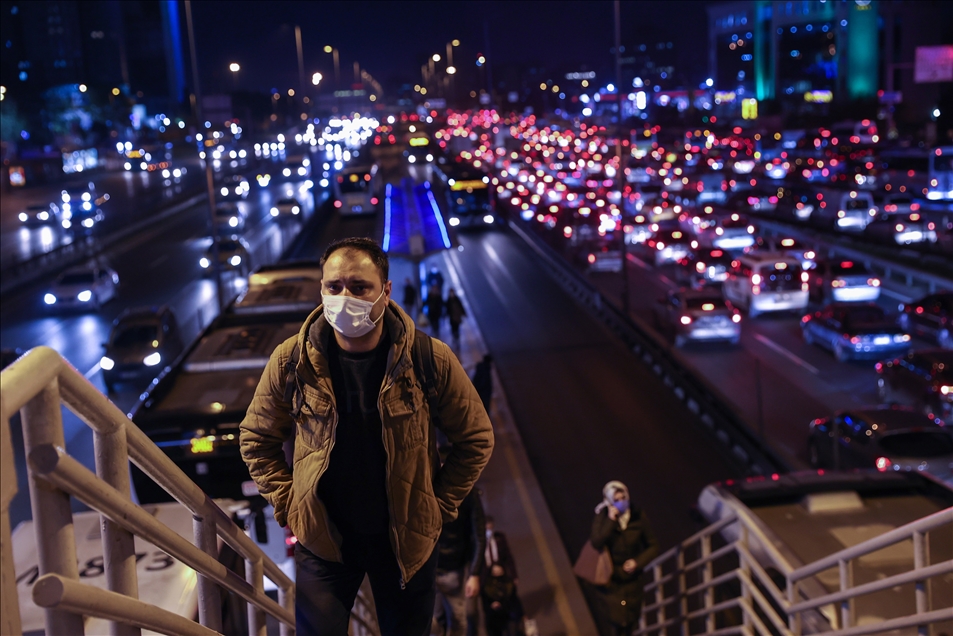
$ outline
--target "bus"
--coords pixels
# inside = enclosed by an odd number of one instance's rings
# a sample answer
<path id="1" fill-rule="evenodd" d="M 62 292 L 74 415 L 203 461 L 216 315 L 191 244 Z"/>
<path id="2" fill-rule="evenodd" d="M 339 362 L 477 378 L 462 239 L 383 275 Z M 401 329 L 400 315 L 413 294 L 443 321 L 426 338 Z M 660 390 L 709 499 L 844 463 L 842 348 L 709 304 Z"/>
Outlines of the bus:
<path id="1" fill-rule="evenodd" d="M 928 176 L 928 184 L 926 188 L 926 198 L 932 201 L 953 201 L 953 146 L 936 147 L 929 155 Z"/>
<path id="2" fill-rule="evenodd" d="M 494 198 L 491 194 L 489 176 L 482 170 L 458 161 L 450 161 L 436 166 L 436 172 L 445 185 L 446 207 L 450 227 L 469 228 L 489 227 L 499 223 Z"/>
<path id="3" fill-rule="evenodd" d="M 369 166 L 358 166 L 345 168 L 336 175 L 333 182 L 334 190 L 334 205 L 342 215 L 374 214 L 379 201 L 378 194 L 378 181 L 377 176 L 378 168 L 376 164 Z"/>

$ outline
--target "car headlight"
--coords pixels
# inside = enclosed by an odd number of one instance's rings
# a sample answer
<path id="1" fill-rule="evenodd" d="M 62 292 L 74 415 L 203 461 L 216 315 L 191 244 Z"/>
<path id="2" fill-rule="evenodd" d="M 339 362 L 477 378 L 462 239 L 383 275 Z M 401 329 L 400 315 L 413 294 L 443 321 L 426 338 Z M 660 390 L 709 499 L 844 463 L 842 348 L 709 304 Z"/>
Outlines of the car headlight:
<path id="1" fill-rule="evenodd" d="M 161 361 L 161 356 L 159 352 L 153 352 L 144 358 L 143 362 L 146 366 L 150 367 L 158 365 Z"/>
<path id="2" fill-rule="evenodd" d="M 460 223 L 460 219 L 456 217 L 451 217 L 449 220 L 449 224 L 451 227 L 455 227 L 459 225 Z"/>
<path id="3" fill-rule="evenodd" d="M 410 155 L 409 157 L 408 155 L 408 162 L 411 163 L 415 163 L 416 161 L 416 159 L 414 155 Z"/>
<path id="4" fill-rule="evenodd" d="M 89 211 L 92 209 L 92 205 L 89 201 L 84 201 L 82 205 L 82 208 L 87 211 Z"/>
<path id="5" fill-rule="evenodd" d="M 291 210 L 294 215 L 295 215 L 299 214 L 300 210 L 299 206 L 295 205 L 296 206 L 292 206 Z"/>
<path id="6" fill-rule="evenodd" d="M 61 224 L 64 229 L 68 229 L 70 228 L 72 224 L 70 220 L 68 219 L 64 219 Z"/>
<path id="7" fill-rule="evenodd" d="M 893 337 L 893 341 L 897 343 L 906 342 L 911 341 L 911 336 L 908 334 L 895 334 Z"/>
<path id="8" fill-rule="evenodd" d="M 101 370 L 108 371 L 113 369 L 116 363 L 110 358 L 104 355 L 101 359 L 100 364 Z"/>
<path id="9" fill-rule="evenodd" d="M 239 222 L 237 217 L 230 217 L 228 222 L 230 227 L 237 227 Z"/>
<path id="10" fill-rule="evenodd" d="M 18 217 L 21 222 L 25 223 L 27 222 L 29 218 L 27 214 L 22 212 L 18 215 Z"/>
<path id="11" fill-rule="evenodd" d="M 298 175 L 301 176 L 305 176 L 307 173 L 307 169 L 304 167 L 299 167 L 297 171 Z"/>
<path id="12" fill-rule="evenodd" d="M 271 216 L 276 217 L 279 215 L 279 211 L 277 207 L 272 207 L 270 211 Z"/>
<path id="13" fill-rule="evenodd" d="M 89 302 L 92 297 L 92 292 L 89 290 L 84 290 L 77 294 L 77 299 L 81 302 Z"/>
<path id="14" fill-rule="evenodd" d="M 493 215 L 488 214 L 483 217 L 483 219 L 484 223 L 488 224 L 492 224 L 494 222 L 494 218 Z"/>
<path id="15" fill-rule="evenodd" d="M 283 176 L 287 177 L 291 176 L 291 170 L 288 168 L 284 168 L 282 172 Z"/>
<path id="16" fill-rule="evenodd" d="M 207 269 L 210 265 L 210 261 L 205 257 L 200 258 L 200 265 L 203 269 Z"/>
<path id="17" fill-rule="evenodd" d="M 229 262 L 231 265 L 236 267 L 241 264 L 242 260 L 240 256 L 239 255 L 235 255 L 231 257 L 230 256 Z"/>
<path id="18" fill-rule="evenodd" d="M 51 293 L 48 293 L 44 295 L 44 300 L 45 304 L 50 305 L 54 305 L 57 301 L 57 299 L 55 295 Z"/>
<path id="19" fill-rule="evenodd" d="M 92 218 L 85 218 L 87 219 L 83 219 L 82 223 L 83 227 L 90 228 L 92 228 L 95 222 L 96 221 Z"/>
<path id="20" fill-rule="evenodd" d="M 41 221 L 45 221 L 49 220 L 49 213 L 45 211 L 43 211 L 38 213 L 37 218 Z"/>
<path id="21" fill-rule="evenodd" d="M 124 168 L 126 171 L 130 171 L 132 167 L 131 163 L 129 162 L 125 162 L 124 164 Z"/>

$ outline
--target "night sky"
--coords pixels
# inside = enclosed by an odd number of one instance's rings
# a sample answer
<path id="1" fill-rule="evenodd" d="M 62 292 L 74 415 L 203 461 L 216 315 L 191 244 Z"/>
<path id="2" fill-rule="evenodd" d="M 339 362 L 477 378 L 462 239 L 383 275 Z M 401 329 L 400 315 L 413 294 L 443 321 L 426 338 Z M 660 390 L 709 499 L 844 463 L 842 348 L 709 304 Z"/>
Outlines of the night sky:
<path id="1" fill-rule="evenodd" d="M 327 78 L 333 74 L 332 58 L 322 50 L 327 43 L 339 49 L 342 83 L 351 79 L 355 59 L 389 91 L 404 83 L 420 82 L 420 66 L 434 53 L 445 54 L 446 43 L 456 38 L 462 45 L 454 50 L 455 66 L 474 65 L 478 53 L 488 54 L 499 64 L 587 67 L 606 76 L 613 70 L 613 4 L 611 0 L 535 2 L 461 0 L 437 2 L 284 2 L 253 3 L 206 1 L 193 3 L 203 83 L 211 90 L 269 90 L 273 88 L 283 91 L 298 85 L 294 25 L 301 25 L 306 78 L 318 70 Z M 707 2 L 695 1 L 621 2 L 622 44 L 627 45 L 672 41 L 677 52 L 676 71 L 691 81 L 702 79 L 707 63 Z M 236 79 L 227 69 L 229 62 L 237 62 L 243 67 Z"/>

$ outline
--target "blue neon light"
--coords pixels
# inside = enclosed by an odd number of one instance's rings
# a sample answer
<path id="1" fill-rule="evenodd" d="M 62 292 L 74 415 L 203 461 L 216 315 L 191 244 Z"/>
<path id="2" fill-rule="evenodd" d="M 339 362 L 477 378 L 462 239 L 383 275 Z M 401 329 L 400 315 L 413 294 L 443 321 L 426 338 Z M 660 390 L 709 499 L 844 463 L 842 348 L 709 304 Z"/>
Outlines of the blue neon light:
<path id="1" fill-rule="evenodd" d="M 391 235 L 391 210 L 392 184 L 388 183 L 385 189 L 385 217 L 384 228 L 383 249 L 386 253 L 390 249 Z"/>
<path id="2" fill-rule="evenodd" d="M 439 208 L 432 192 L 427 182 L 427 194 L 441 233 L 443 241 L 445 247 L 449 249 L 451 245 L 447 229 L 442 218 Z"/>

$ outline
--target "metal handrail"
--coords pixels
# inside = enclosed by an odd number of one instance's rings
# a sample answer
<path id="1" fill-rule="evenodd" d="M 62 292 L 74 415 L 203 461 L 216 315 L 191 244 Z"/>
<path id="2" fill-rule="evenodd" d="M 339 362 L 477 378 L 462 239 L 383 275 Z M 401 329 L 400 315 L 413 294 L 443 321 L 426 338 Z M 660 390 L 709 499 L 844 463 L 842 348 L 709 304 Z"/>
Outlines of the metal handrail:
<path id="1" fill-rule="evenodd" d="M 12 552 L 9 505 L 17 491 L 10 431 L 10 417 L 21 411 L 40 574 L 32 596 L 37 604 L 46 608 L 46 633 L 83 634 L 83 614 L 110 620 L 113 634 L 138 634 L 141 626 L 168 634 L 222 632 L 219 584 L 248 601 L 249 634 L 265 635 L 264 612 L 278 619 L 282 636 L 290 636 L 294 630 L 294 583 L 252 540 L 137 427 L 58 353 L 47 347 L 37 347 L 0 374 L 0 415 L 2 419 L 2 478 L 0 524 L 2 617 L 0 624 L 1 633 L 21 633 L 21 628 Z M 150 541 L 198 572 L 199 625 L 139 600 L 135 562 L 134 535 Z M 107 592 L 79 583 L 69 493 L 101 512 Z M 129 458 L 193 514 L 194 544 L 168 528 L 131 501 L 128 464 Z M 63 403 L 93 429 L 96 459 L 96 475 L 64 452 L 65 442 L 60 407 Z M 245 580 L 217 561 L 217 538 L 221 538 L 245 560 Z M 264 574 L 278 586 L 278 604 L 264 594 Z"/>
<path id="2" fill-rule="evenodd" d="M 645 585 L 646 592 L 655 591 L 654 603 L 644 606 L 637 635 L 664 633 L 667 628 L 681 623 L 683 634 L 690 633 L 689 622 L 711 616 L 727 607 L 741 608 L 743 625 L 720 628 L 717 633 L 801 634 L 800 613 L 828 606 L 841 605 L 840 625 L 832 625 L 832 634 L 852 636 L 926 625 L 950 619 L 953 614 L 953 601 L 942 609 L 930 609 L 924 590 L 925 581 L 953 572 L 953 559 L 933 564 L 929 563 L 928 543 L 924 538 L 924 533 L 953 524 L 953 508 L 947 508 L 795 569 L 784 560 L 752 515 L 741 509 L 733 509 L 724 517 L 653 560 L 645 569 L 654 579 Z M 855 626 L 848 604 L 857 597 L 916 582 L 916 612 L 907 616 L 891 618 L 871 625 Z M 848 573 L 852 560 L 912 538 L 914 543 L 914 569 L 854 587 Z M 841 590 L 807 598 L 796 583 L 837 565 L 842 569 Z M 780 589 L 749 550 L 750 542 L 757 542 L 785 577 L 787 594 Z M 705 542 L 714 534 L 736 523 L 740 525 L 739 537 L 713 553 Z M 735 579 L 741 584 L 741 595 L 715 604 L 709 591 L 714 587 Z M 733 553 L 737 555 L 738 566 L 715 577 L 711 576 L 710 565 L 715 559 Z M 689 584 L 684 575 L 703 566 L 710 568 L 701 583 Z M 700 545 L 703 557 L 684 564 L 684 553 Z M 704 597 L 701 606 L 691 610 L 686 603 L 690 597 Z M 678 581 L 678 588 L 663 597 L 661 585 Z M 666 615 L 665 608 L 674 605 L 680 610 L 677 616 Z M 674 571 L 663 574 L 664 563 L 676 563 Z M 647 615 L 655 613 L 657 622 L 648 625 Z M 705 633 L 712 633 L 713 623 L 708 622 Z M 773 631 L 765 625 L 764 618 L 772 625 Z"/>

